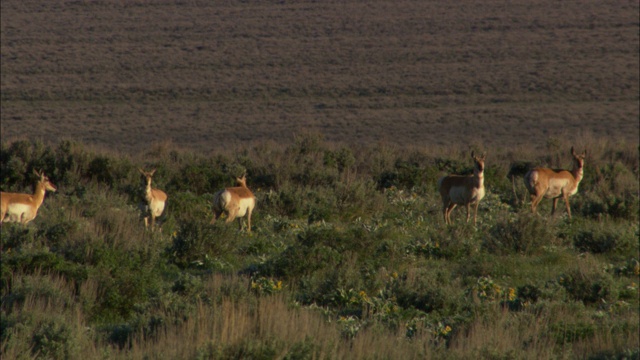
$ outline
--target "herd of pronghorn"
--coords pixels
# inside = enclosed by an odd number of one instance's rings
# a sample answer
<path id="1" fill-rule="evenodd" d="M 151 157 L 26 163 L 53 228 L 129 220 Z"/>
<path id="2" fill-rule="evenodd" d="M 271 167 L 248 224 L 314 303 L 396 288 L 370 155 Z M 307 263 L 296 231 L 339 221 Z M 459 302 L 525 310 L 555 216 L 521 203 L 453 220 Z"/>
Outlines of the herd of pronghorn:
<path id="1" fill-rule="evenodd" d="M 578 156 L 572 146 L 573 167 L 571 171 L 537 167 L 527 172 L 524 177 L 524 183 L 530 194 L 532 212 L 536 214 L 536 208 L 543 197 L 553 199 L 552 215 L 555 213 L 557 203 L 560 198 L 564 199 L 569 219 L 571 215 L 569 197 L 577 192 L 579 184 L 583 176 L 583 168 L 586 151 Z M 474 224 L 476 224 L 478 204 L 485 195 L 484 177 L 485 155 L 477 156 L 471 151 L 471 156 L 474 162 L 474 173 L 470 175 L 449 175 L 438 179 L 438 186 L 443 204 L 442 208 L 445 224 L 451 224 L 450 214 L 457 205 L 466 205 L 467 223 L 470 217 L 470 207 L 474 204 Z M 0 192 L 0 201 L 1 205 L 0 222 L 17 222 L 25 224 L 34 219 L 44 199 L 46 191 L 56 191 L 56 187 L 43 172 L 33 171 L 39 178 L 33 194 L 11 193 Z M 246 175 L 236 179 L 238 186 L 223 189 L 215 194 L 213 205 L 213 216 L 211 223 L 215 222 L 222 214 L 226 215 L 227 224 L 237 218 L 242 229 L 242 218 L 247 216 L 247 230 L 251 233 L 251 216 L 256 204 L 256 198 L 246 185 Z M 144 194 L 146 204 L 144 221 L 147 228 L 151 217 L 151 228 L 155 226 L 155 219 L 163 213 L 167 199 L 167 194 L 161 190 L 152 187 L 151 183 L 155 170 L 147 171 L 139 169 L 146 182 Z"/>

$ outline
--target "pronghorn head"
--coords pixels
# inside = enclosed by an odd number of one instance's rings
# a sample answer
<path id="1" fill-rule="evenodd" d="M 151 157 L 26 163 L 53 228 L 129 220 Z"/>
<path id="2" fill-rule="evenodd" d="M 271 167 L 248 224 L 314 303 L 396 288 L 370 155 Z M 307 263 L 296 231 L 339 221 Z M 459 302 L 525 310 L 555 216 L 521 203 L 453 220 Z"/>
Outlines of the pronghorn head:
<path id="1" fill-rule="evenodd" d="M 243 187 L 247 187 L 246 182 L 246 173 L 241 176 L 243 177 L 236 177 L 236 181 L 239 186 Z"/>
<path id="2" fill-rule="evenodd" d="M 34 169 L 34 174 L 39 177 L 39 182 L 38 180 L 39 185 L 43 186 L 47 191 L 51 191 L 54 192 L 57 190 L 56 186 L 52 183 L 50 181 L 48 177 L 42 172 Z"/>
<path id="3" fill-rule="evenodd" d="M 484 169 L 485 158 L 485 154 L 484 153 L 480 156 L 475 156 L 474 151 L 472 151 L 471 156 L 473 158 L 474 164 L 474 171 L 477 171 L 477 173 L 483 173 Z"/>
<path id="4" fill-rule="evenodd" d="M 584 160 L 586 157 L 587 153 L 586 148 L 582 154 L 578 154 L 574 151 L 574 147 L 571 147 L 571 155 L 572 153 L 575 168 L 580 169 L 582 169 L 584 164 Z"/>
<path id="5" fill-rule="evenodd" d="M 156 169 L 150 170 L 152 171 L 147 172 L 139 168 L 140 173 L 145 177 L 146 182 L 147 186 L 151 184 L 151 180 L 156 171 Z"/>

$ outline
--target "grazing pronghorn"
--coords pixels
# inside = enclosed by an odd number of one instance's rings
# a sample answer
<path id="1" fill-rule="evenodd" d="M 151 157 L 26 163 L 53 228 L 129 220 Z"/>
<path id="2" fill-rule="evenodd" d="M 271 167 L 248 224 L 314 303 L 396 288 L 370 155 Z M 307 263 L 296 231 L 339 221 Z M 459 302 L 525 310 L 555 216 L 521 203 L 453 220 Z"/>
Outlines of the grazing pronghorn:
<path id="1" fill-rule="evenodd" d="M 555 212 L 558 200 L 562 197 L 565 200 L 568 217 L 571 218 L 571 212 L 569 202 L 569 197 L 577 193 L 579 184 L 583 177 L 583 170 L 584 160 L 586 156 L 586 150 L 580 155 L 576 154 L 572 146 L 571 151 L 573 158 L 573 169 L 570 171 L 561 169 L 535 168 L 526 173 L 524 177 L 524 182 L 531 196 L 531 208 L 533 213 L 536 213 L 537 207 L 543 197 L 549 198 L 553 198 L 552 216 Z"/>
<path id="2" fill-rule="evenodd" d="M 453 175 L 445 176 L 439 179 L 438 185 L 443 204 L 443 215 L 446 224 L 451 224 L 450 216 L 453 209 L 458 205 L 465 205 L 467 213 L 467 222 L 469 221 L 471 204 L 475 204 L 474 215 L 474 225 L 476 225 L 478 205 L 480 201 L 485 196 L 484 177 L 484 169 L 485 155 L 478 157 L 474 156 L 474 151 L 470 154 L 474 161 L 474 175 Z"/>
<path id="3" fill-rule="evenodd" d="M 56 191 L 55 185 L 51 183 L 48 177 L 44 173 L 34 170 L 34 174 L 40 178 L 35 187 L 34 194 L 10 193 L 0 192 L 0 225 L 4 222 L 6 217 L 6 222 L 18 222 L 25 224 L 29 222 L 35 218 L 39 208 L 43 203 L 46 191 Z"/>
<path id="4" fill-rule="evenodd" d="M 145 190 L 145 199 L 147 203 L 146 207 L 145 212 L 148 211 L 151 217 L 151 223 L 152 229 L 155 224 L 155 219 L 161 215 L 164 209 L 166 202 L 167 198 L 167 194 L 161 190 L 153 188 L 151 186 L 152 177 L 156 171 L 156 169 L 147 172 L 141 169 L 138 169 L 145 178 L 146 185 Z M 145 227 L 149 227 L 148 220 L 149 216 L 145 216 L 144 220 L 145 222 Z"/>
<path id="5" fill-rule="evenodd" d="M 211 221 L 212 225 L 224 212 L 227 216 L 226 223 L 233 221 L 238 216 L 239 228 L 242 229 L 242 218 L 247 214 L 248 224 L 248 232 L 251 232 L 251 216 L 256 203 L 256 199 L 252 192 L 247 188 L 246 181 L 246 175 L 244 175 L 240 178 L 236 178 L 238 186 L 224 189 L 216 193 L 213 204 L 214 215 Z"/>

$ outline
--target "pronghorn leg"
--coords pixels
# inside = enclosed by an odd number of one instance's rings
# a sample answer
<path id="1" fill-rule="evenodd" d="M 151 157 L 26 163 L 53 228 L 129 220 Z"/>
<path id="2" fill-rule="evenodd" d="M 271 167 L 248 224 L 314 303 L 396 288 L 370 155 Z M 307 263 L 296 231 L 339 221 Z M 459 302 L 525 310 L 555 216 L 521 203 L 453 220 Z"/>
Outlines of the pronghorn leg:
<path id="1" fill-rule="evenodd" d="M 553 199 L 553 203 L 551 215 L 554 215 L 556 210 L 558 199 L 559 201 L 559 197 L 557 197 Z"/>
<path id="2" fill-rule="evenodd" d="M 447 218 L 449 202 L 447 201 L 443 198 L 443 206 L 442 208 L 443 218 L 445 222 L 445 224 L 448 224 L 448 222 Z"/>
<path id="3" fill-rule="evenodd" d="M 470 219 L 470 205 L 472 204 L 468 203 L 466 205 L 466 213 L 467 217 L 466 218 L 466 222 L 468 223 Z"/>
<path id="4" fill-rule="evenodd" d="M 536 196 L 532 194 L 531 196 L 530 194 L 531 208 L 532 213 L 536 213 L 536 205 L 535 200 L 536 202 Z"/>
<path id="5" fill-rule="evenodd" d="M 533 213 L 537 213 L 537 207 L 544 196 L 543 194 L 539 195 L 531 195 L 531 199 L 532 205 L 531 203 L 532 211 Z"/>
<path id="6" fill-rule="evenodd" d="M 227 214 L 228 215 L 226 221 L 224 222 L 228 223 L 232 222 L 236 218 L 238 210 L 238 208 L 234 208 L 234 209 L 229 210 Z"/>
<path id="7" fill-rule="evenodd" d="M 214 224 L 219 217 L 221 216 L 222 212 L 215 210 L 214 209 L 214 213 L 211 222 L 210 220 L 210 224 Z"/>
<path id="8" fill-rule="evenodd" d="M 148 216 L 146 216 L 145 218 L 144 216 L 145 228 L 148 228 L 149 224 L 148 221 Z"/>
<path id="9" fill-rule="evenodd" d="M 474 227 L 477 223 L 477 214 L 479 203 L 480 202 L 476 202 L 475 204 L 474 215 Z"/>
<path id="10" fill-rule="evenodd" d="M 250 209 L 249 208 L 247 216 L 248 226 L 248 232 L 251 233 L 251 222 L 252 210 Z"/>
<path id="11" fill-rule="evenodd" d="M 445 224 L 448 224 L 448 220 L 447 217 L 448 219 L 447 213 L 448 215 L 448 207 L 446 204 L 443 208 L 442 212 L 443 214 L 443 218 L 445 222 Z"/>
<path id="12" fill-rule="evenodd" d="M 571 212 L 569 202 L 569 198 L 568 194 L 565 193 L 563 196 L 565 201 L 567 211 L 569 219 L 571 219 Z"/>
<path id="13" fill-rule="evenodd" d="M 451 218 L 450 217 L 453 210 L 456 206 L 456 204 L 454 203 L 450 203 L 447 208 L 446 211 L 446 223 L 448 224 L 452 224 Z"/>

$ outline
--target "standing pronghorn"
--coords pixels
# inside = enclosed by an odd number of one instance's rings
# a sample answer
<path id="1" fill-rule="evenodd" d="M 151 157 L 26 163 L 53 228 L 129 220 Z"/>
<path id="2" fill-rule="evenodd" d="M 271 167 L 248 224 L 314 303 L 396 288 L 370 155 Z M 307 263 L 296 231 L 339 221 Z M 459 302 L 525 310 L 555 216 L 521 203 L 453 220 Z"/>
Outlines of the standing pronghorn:
<path id="1" fill-rule="evenodd" d="M 526 173 L 524 177 L 524 182 L 531 196 L 531 208 L 533 213 L 536 213 L 537 207 L 542 198 L 544 197 L 553 199 L 552 216 L 555 212 L 558 200 L 562 197 L 565 200 L 568 217 L 571 218 L 571 212 L 569 202 L 569 197 L 577 193 L 579 184 L 583 177 L 583 170 L 584 160 L 586 156 L 586 150 L 580 155 L 576 154 L 572 146 L 571 151 L 573 158 L 573 169 L 570 171 L 561 169 L 535 168 Z"/>
<path id="2" fill-rule="evenodd" d="M 474 156 L 474 151 L 470 154 L 474 161 L 474 175 L 453 175 L 445 176 L 439 179 L 438 185 L 443 204 L 443 215 L 446 224 L 451 224 L 450 216 L 453 209 L 458 205 L 465 205 L 467 213 L 467 222 L 469 221 L 471 204 L 475 204 L 474 215 L 474 225 L 476 225 L 478 205 L 480 201 L 485 195 L 484 178 L 484 169 L 485 155 L 478 157 Z"/>
<path id="3" fill-rule="evenodd" d="M 247 215 L 248 223 L 248 232 L 251 232 L 251 216 L 256 204 L 256 199 L 252 192 L 247 188 L 246 181 L 246 175 L 244 175 L 240 178 L 236 178 L 237 184 L 240 186 L 223 189 L 216 193 L 213 204 L 214 215 L 211 221 L 212 225 L 224 212 L 227 216 L 226 223 L 233 221 L 237 216 L 238 218 L 239 228 L 242 229 L 242 220 L 241 218 Z"/>
<path id="4" fill-rule="evenodd" d="M 145 190 L 145 199 L 147 203 L 145 211 L 146 213 L 148 211 L 151 217 L 151 223 L 152 229 L 155 224 L 155 219 L 161 215 L 164 209 L 166 202 L 167 198 L 167 194 L 161 190 L 153 188 L 151 186 L 152 177 L 156 171 L 156 169 L 147 172 L 141 169 L 138 169 L 145 178 L 146 185 Z M 145 216 L 144 220 L 145 222 L 145 227 L 149 227 L 148 220 L 149 216 Z"/>
<path id="5" fill-rule="evenodd" d="M 39 177 L 35 190 L 33 195 L 18 193 L 10 193 L 0 192 L 0 224 L 4 222 L 6 215 L 7 217 L 6 222 L 18 222 L 25 224 L 29 222 L 35 218 L 39 208 L 43 203 L 46 191 L 56 191 L 55 185 L 51 183 L 48 177 L 44 173 L 34 170 L 34 174 Z"/>

